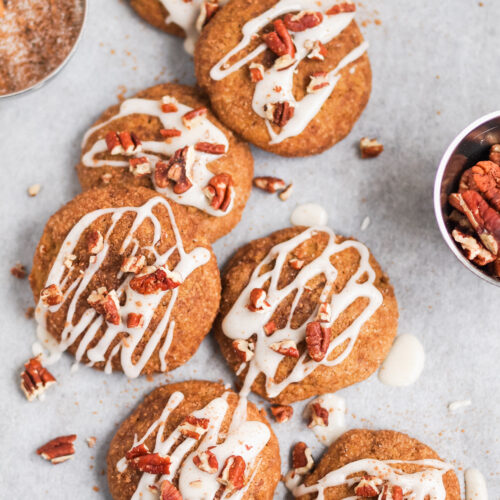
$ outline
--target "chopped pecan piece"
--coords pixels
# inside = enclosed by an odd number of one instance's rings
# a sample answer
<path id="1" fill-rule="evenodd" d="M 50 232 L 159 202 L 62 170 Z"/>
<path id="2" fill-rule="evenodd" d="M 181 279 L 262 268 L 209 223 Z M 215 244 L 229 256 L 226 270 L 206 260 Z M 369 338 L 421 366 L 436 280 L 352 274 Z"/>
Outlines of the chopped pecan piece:
<path id="1" fill-rule="evenodd" d="M 317 318 L 319 322 L 324 323 L 329 323 L 331 319 L 331 307 L 330 303 L 326 302 L 322 302 L 319 307 L 318 312 L 318 316 Z"/>
<path id="2" fill-rule="evenodd" d="M 65 436 L 62 436 L 55 438 L 44 445 L 37 450 L 37 454 L 43 456 L 41 457 L 49 461 L 53 464 L 61 463 L 69 459 L 71 459 L 75 452 L 74 446 L 73 444 L 76 439 L 77 435 L 69 435 Z"/>
<path id="3" fill-rule="evenodd" d="M 271 193 L 275 193 L 276 191 L 284 189 L 286 185 L 285 181 L 279 178 L 270 176 L 262 176 L 260 177 L 255 177 L 253 180 L 254 185 L 258 188 Z"/>
<path id="4" fill-rule="evenodd" d="M 296 62 L 294 58 L 290 55 L 286 54 L 276 59 L 273 66 L 276 70 L 281 71 L 283 71 L 291 67 Z M 273 91 L 278 92 L 279 92 L 283 89 L 280 87 L 274 87 Z"/>
<path id="5" fill-rule="evenodd" d="M 125 155 L 132 155 L 141 151 L 142 151 L 142 143 L 138 138 L 135 133 L 123 132 L 119 132 L 118 135 L 121 144 Z"/>
<path id="6" fill-rule="evenodd" d="M 32 358 L 24 365 L 24 370 L 21 374 L 21 388 L 27 398 L 30 402 L 43 393 L 49 386 L 53 385 L 57 381 L 54 377 L 42 364 L 40 360 L 40 356 Z"/>
<path id="7" fill-rule="evenodd" d="M 132 448 L 128 451 L 126 453 L 125 457 L 127 460 L 131 460 L 140 456 L 143 456 L 149 454 L 149 450 L 147 446 L 146 445 L 142 443 Z"/>
<path id="8" fill-rule="evenodd" d="M 233 341 L 232 345 L 235 352 L 242 362 L 246 362 L 250 361 L 253 357 L 255 353 L 255 346 L 254 342 L 242 339 L 238 339 Z"/>
<path id="9" fill-rule="evenodd" d="M 112 155 L 124 154 L 124 150 L 118 135 L 116 131 L 111 131 L 106 134 L 105 139 L 108 151 Z"/>
<path id="10" fill-rule="evenodd" d="M 297 346 L 295 342 L 291 340 L 284 340 L 286 341 L 281 341 L 270 344 L 270 348 L 274 351 L 282 355 L 295 358 L 299 358 L 299 352 Z"/>
<path id="11" fill-rule="evenodd" d="M 147 157 L 142 157 L 138 158 L 129 158 L 129 171 L 136 177 L 142 177 L 151 173 L 152 167 L 150 162 Z"/>
<path id="12" fill-rule="evenodd" d="M 318 40 L 314 41 L 308 40 L 304 44 L 304 46 L 309 52 L 307 56 L 310 59 L 323 61 L 325 58 L 328 52 L 327 48 Z"/>
<path id="13" fill-rule="evenodd" d="M 293 184 L 289 184 L 279 195 L 279 197 L 282 201 L 286 201 L 291 195 L 293 191 Z"/>
<path id="14" fill-rule="evenodd" d="M 222 470 L 217 480 L 222 484 L 226 486 L 227 493 L 242 489 L 244 485 L 246 464 L 243 458 L 238 455 L 232 455 L 226 459 Z"/>
<path id="15" fill-rule="evenodd" d="M 161 484 L 160 491 L 160 500 L 183 500 L 182 496 L 178 489 L 168 480 L 164 480 Z"/>
<path id="16" fill-rule="evenodd" d="M 269 48 L 273 52 L 278 56 L 283 56 L 287 54 L 293 58 L 295 55 L 295 47 L 292 39 L 284 23 L 281 19 L 274 20 L 274 24 L 275 31 L 261 35 L 263 40 Z"/>
<path id="17" fill-rule="evenodd" d="M 248 307 L 249 310 L 253 312 L 262 311 L 269 308 L 270 306 L 266 299 L 267 298 L 267 294 L 265 290 L 261 288 L 253 288 L 250 293 L 250 301 Z"/>
<path id="18" fill-rule="evenodd" d="M 204 189 L 204 193 L 210 201 L 210 206 L 216 210 L 227 211 L 234 197 L 234 190 L 232 177 L 229 174 L 224 173 L 213 176 L 208 185 Z"/>
<path id="19" fill-rule="evenodd" d="M 100 287 L 99 289 L 92 291 L 86 301 L 95 309 L 98 314 L 102 315 L 107 322 L 115 325 L 119 325 L 121 321 L 120 312 L 120 306 L 118 296 L 116 290 L 107 291 L 105 287 Z"/>
<path id="20" fill-rule="evenodd" d="M 160 132 L 161 136 L 168 139 L 169 138 L 178 137 L 182 135 L 182 133 L 180 130 L 173 128 L 169 129 L 160 129 Z"/>
<path id="21" fill-rule="evenodd" d="M 206 107 L 200 107 L 190 111 L 183 115 L 182 120 L 186 128 L 190 129 L 202 123 L 207 117 L 208 111 Z"/>
<path id="22" fill-rule="evenodd" d="M 249 66 L 251 81 L 254 83 L 256 83 L 262 80 L 263 80 L 264 76 L 265 69 L 263 65 L 258 63 L 252 62 Z"/>
<path id="23" fill-rule="evenodd" d="M 314 402 L 309 405 L 311 414 L 310 415 L 310 420 L 308 424 L 308 428 L 312 428 L 316 426 L 328 426 L 329 417 L 329 413 L 327 409 L 321 406 L 320 402 Z"/>
<path id="24" fill-rule="evenodd" d="M 139 455 L 129 459 L 127 461 L 130 468 L 141 472 L 158 475 L 169 474 L 170 470 L 171 460 L 169 456 L 162 456 L 157 453 L 146 453 L 148 454 Z"/>
<path id="25" fill-rule="evenodd" d="M 201 32 L 203 27 L 207 24 L 217 11 L 219 7 L 218 1 L 204 1 L 201 6 L 200 13 L 196 21 L 196 27 L 199 33 Z"/>
<path id="26" fill-rule="evenodd" d="M 378 156 L 383 152 L 384 148 L 382 144 L 375 139 L 370 139 L 365 137 L 360 140 L 360 146 L 361 156 L 363 159 L 374 158 Z"/>
<path id="27" fill-rule="evenodd" d="M 164 267 L 149 266 L 143 269 L 141 273 L 137 275 L 130 281 L 129 286 L 135 291 L 143 295 L 147 295 L 169 290 L 176 288 L 182 283 L 182 279 L 180 275 L 174 271 L 171 271 Z"/>
<path id="28" fill-rule="evenodd" d="M 271 407 L 271 412 L 277 423 L 284 423 L 288 421 L 292 417 L 293 413 L 293 408 L 288 405 L 278 405 Z"/>
<path id="29" fill-rule="evenodd" d="M 201 470 L 210 474 L 215 474 L 218 470 L 219 465 L 216 457 L 214 453 L 208 449 L 201 452 L 194 456 L 193 461 L 196 466 Z"/>
<path id="30" fill-rule="evenodd" d="M 138 273 L 142 270 L 146 263 L 146 258 L 142 254 L 138 256 L 133 256 L 125 257 L 123 261 L 120 269 L 122 272 Z"/>
<path id="31" fill-rule="evenodd" d="M 380 486 L 384 483 L 381 479 L 377 477 L 369 475 L 365 475 L 361 480 L 356 486 L 354 490 L 355 494 L 360 497 L 377 497 L 380 493 Z"/>
<path id="32" fill-rule="evenodd" d="M 403 491 L 401 487 L 396 485 L 385 484 L 382 489 L 382 491 L 379 497 L 380 500 L 403 500 Z"/>
<path id="33" fill-rule="evenodd" d="M 89 448 L 94 448 L 96 443 L 97 439 L 95 436 L 91 436 L 87 438 L 86 437 L 86 441 Z"/>
<path id="34" fill-rule="evenodd" d="M 288 263 L 291 268 L 297 270 L 301 270 L 304 265 L 305 261 L 294 257 L 295 258 L 291 258 Z"/>
<path id="35" fill-rule="evenodd" d="M 330 85 L 328 78 L 328 72 L 315 72 L 310 75 L 310 82 L 306 90 L 308 94 L 309 93 L 315 93 L 324 88 Z"/>
<path id="36" fill-rule="evenodd" d="M 263 329 L 265 333 L 267 336 L 271 336 L 277 329 L 277 327 L 274 320 L 270 320 L 269 322 L 264 325 Z"/>
<path id="37" fill-rule="evenodd" d="M 473 236 L 462 232 L 455 228 L 452 232 L 452 236 L 457 243 L 459 243 L 463 250 L 466 258 L 480 266 L 484 266 L 496 260 L 496 257 L 490 252 Z"/>
<path id="38" fill-rule="evenodd" d="M 326 13 L 328 15 L 335 15 L 343 13 L 355 12 L 356 8 L 355 4 L 348 2 L 344 2 L 335 5 L 329 9 Z"/>
<path id="39" fill-rule="evenodd" d="M 76 260 L 77 256 L 73 254 L 69 254 L 67 255 L 66 255 L 64 260 L 63 262 L 64 266 L 68 269 L 71 269 L 75 260 Z"/>
<path id="40" fill-rule="evenodd" d="M 167 113 L 176 112 L 178 111 L 178 104 L 177 100 L 173 97 L 169 96 L 163 96 L 161 100 L 161 109 L 163 113 Z"/>
<path id="41" fill-rule="evenodd" d="M 192 415 L 189 415 L 184 419 L 183 423 L 179 426 L 179 430 L 183 436 L 189 437 L 198 440 L 207 432 L 208 427 L 209 423 L 209 419 L 205 418 L 198 418 Z"/>
<path id="42" fill-rule="evenodd" d="M 178 150 L 177 150 L 167 163 L 161 161 L 156 164 L 154 176 L 155 182 L 158 187 L 163 188 L 168 187 L 172 182 L 174 185 L 173 190 L 175 194 L 182 194 L 187 191 L 192 187 L 192 183 L 188 177 L 188 173 L 191 169 L 194 160 L 193 155 L 193 150 L 191 146 L 186 146 Z"/>
<path id="43" fill-rule="evenodd" d="M 142 327 L 144 323 L 144 319 L 142 314 L 134 313 L 129 313 L 127 317 L 127 328 L 137 328 Z"/>
<path id="44" fill-rule="evenodd" d="M 297 474 L 303 475 L 309 472 L 314 466 L 314 462 L 310 448 L 303 442 L 298 442 L 294 447 L 292 453 L 292 466 L 294 470 Z"/>
<path id="45" fill-rule="evenodd" d="M 315 321 L 307 324 L 306 329 L 306 343 L 309 356 L 316 362 L 321 362 L 325 357 L 327 353 L 331 338 L 331 333 L 330 328 L 321 326 L 320 321 Z"/>
<path id="46" fill-rule="evenodd" d="M 19 279 L 23 279 L 26 278 L 27 273 L 26 268 L 25 266 L 19 263 L 18 263 L 13 267 L 11 268 L 10 273 L 15 277 Z"/>
<path id="47" fill-rule="evenodd" d="M 95 255 L 102 251 L 104 247 L 104 239 L 102 234 L 97 230 L 90 230 L 87 235 L 87 246 L 88 252 Z"/>
<path id="48" fill-rule="evenodd" d="M 323 22 L 323 16 L 321 12 L 309 11 L 303 11 L 296 14 L 286 14 L 284 18 L 284 23 L 287 29 L 291 31 L 297 32 L 301 32 L 306 30 L 317 26 Z"/>
<path id="49" fill-rule="evenodd" d="M 203 152 L 209 154 L 220 155 L 224 154 L 226 151 L 226 146 L 223 144 L 218 144 L 206 142 L 198 142 L 195 146 L 195 150 L 201 152 Z"/>
<path id="50" fill-rule="evenodd" d="M 47 306 L 52 306 L 60 304 L 63 301 L 64 297 L 58 286 L 53 284 L 47 287 L 43 288 L 40 293 L 40 298 L 43 304 Z"/>
<path id="51" fill-rule="evenodd" d="M 499 165 L 500 165 L 500 144 L 495 144 L 491 146 L 489 156 L 489 160 Z"/>

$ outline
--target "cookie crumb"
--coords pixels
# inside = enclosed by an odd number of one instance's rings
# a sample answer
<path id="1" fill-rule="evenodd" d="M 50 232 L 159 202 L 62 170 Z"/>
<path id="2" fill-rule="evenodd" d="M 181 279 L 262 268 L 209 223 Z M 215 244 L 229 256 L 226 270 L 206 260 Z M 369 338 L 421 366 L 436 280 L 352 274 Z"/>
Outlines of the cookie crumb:
<path id="1" fill-rule="evenodd" d="M 30 186 L 29 187 L 27 191 L 28 191 L 28 195 L 31 197 L 35 197 L 39 193 L 41 189 L 41 185 L 39 184 L 34 184 Z"/>
<path id="2" fill-rule="evenodd" d="M 34 313 L 35 311 L 34 307 L 28 307 L 25 311 L 25 317 L 28 319 L 32 319 L 34 317 Z"/>
<path id="3" fill-rule="evenodd" d="M 91 436 L 91 437 L 86 438 L 86 441 L 89 448 L 93 448 L 95 446 L 97 439 L 95 436 Z"/>
<path id="4" fill-rule="evenodd" d="M 13 267 L 11 268 L 10 273 L 15 277 L 19 279 L 23 279 L 26 278 L 27 272 L 25 266 L 19 263 L 18 263 Z"/>

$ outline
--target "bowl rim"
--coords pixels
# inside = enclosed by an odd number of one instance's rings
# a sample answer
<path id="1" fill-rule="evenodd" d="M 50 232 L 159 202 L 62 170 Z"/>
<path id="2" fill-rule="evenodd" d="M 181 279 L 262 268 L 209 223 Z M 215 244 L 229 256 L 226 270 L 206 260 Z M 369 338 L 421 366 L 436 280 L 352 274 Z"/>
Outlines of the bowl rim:
<path id="1" fill-rule="evenodd" d="M 443 176 L 450 159 L 453 153 L 462 142 L 466 136 L 485 123 L 494 118 L 500 118 L 500 109 L 482 116 L 463 129 L 450 144 L 441 158 L 435 177 L 433 198 L 436 221 L 442 236 L 449 248 L 460 262 L 473 273 L 487 282 L 500 288 L 500 281 L 493 278 L 486 273 L 480 270 L 469 261 L 458 248 L 450 233 L 447 228 L 441 204 L 441 192 Z"/>
<path id="2" fill-rule="evenodd" d="M 88 0 L 79 0 L 83 8 L 83 13 L 82 20 L 78 34 L 73 45 L 68 53 L 61 63 L 48 74 L 40 80 L 28 87 L 11 93 L 0 95 L 0 100 L 18 97 L 24 94 L 37 90 L 43 86 L 60 72 L 64 68 L 76 51 L 83 34 L 84 28 L 86 24 L 88 11 Z"/>

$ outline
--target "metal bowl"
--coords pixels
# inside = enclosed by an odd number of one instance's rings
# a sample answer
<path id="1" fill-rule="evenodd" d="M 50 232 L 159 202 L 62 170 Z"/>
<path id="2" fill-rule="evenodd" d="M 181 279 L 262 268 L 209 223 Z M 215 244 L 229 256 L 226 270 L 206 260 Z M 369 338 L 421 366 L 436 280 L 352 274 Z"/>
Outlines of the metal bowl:
<path id="1" fill-rule="evenodd" d="M 71 49 L 63 61 L 51 72 L 45 76 L 45 77 L 34 84 L 21 90 L 7 94 L 0 95 L 0 100 L 6 98 L 16 97 L 21 95 L 38 89 L 45 85 L 50 80 L 59 73 L 71 58 L 75 52 L 82 36 L 83 31 L 87 16 L 88 4 L 88 0 L 80 0 L 83 12 L 81 25 L 77 36 Z"/>
<path id="2" fill-rule="evenodd" d="M 494 144 L 500 143 L 500 111 L 496 111 L 480 118 L 467 127 L 455 138 L 446 151 L 442 158 L 436 175 L 434 189 L 434 204 L 435 214 L 440 231 L 448 246 L 461 263 L 476 275 L 493 285 L 500 286 L 500 280 L 496 279 L 475 265 L 464 256 L 461 250 L 457 245 L 451 235 L 452 227 L 448 221 L 448 217 L 452 209 L 448 202 L 448 195 L 457 191 L 460 178 L 463 171 L 480 161 L 488 158 L 489 148 Z"/>

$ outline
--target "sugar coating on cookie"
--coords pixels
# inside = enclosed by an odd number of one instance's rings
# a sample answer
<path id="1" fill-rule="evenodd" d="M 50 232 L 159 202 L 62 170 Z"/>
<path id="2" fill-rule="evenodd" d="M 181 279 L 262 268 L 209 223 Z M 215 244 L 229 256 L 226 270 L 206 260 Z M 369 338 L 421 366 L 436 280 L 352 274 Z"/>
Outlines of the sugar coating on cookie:
<path id="1" fill-rule="evenodd" d="M 424 500 L 429 497 L 438 500 L 460 500 L 460 487 L 452 465 L 442 461 L 433 449 L 402 433 L 390 431 L 353 430 L 344 434 L 329 448 L 313 471 L 305 477 L 304 483 L 292 488 L 294 496 L 303 500 L 321 497 L 326 500 L 340 500 L 345 498 L 372 497 L 391 499 L 411 498 L 415 500 Z"/>
<path id="2" fill-rule="evenodd" d="M 398 310 L 392 287 L 365 245 L 355 240 L 338 237 L 327 227 L 288 228 L 250 243 L 238 251 L 227 267 L 223 279 L 223 290 L 220 314 L 216 323 L 216 334 L 224 355 L 244 383 L 242 394 L 252 390 L 264 397 L 283 404 L 338 390 L 366 378 L 375 371 L 388 352 L 397 330 Z"/>
<path id="3" fill-rule="evenodd" d="M 173 84 L 163 84 L 148 89 L 107 110 L 93 127 L 84 136 L 82 143 L 82 157 L 77 169 L 80 181 L 84 188 L 120 183 L 130 186 L 139 185 L 152 188 L 167 198 L 191 208 L 201 226 L 200 230 L 212 241 L 228 232 L 237 224 L 250 193 L 253 170 L 253 159 L 248 147 L 215 119 L 194 88 Z"/>
<path id="4" fill-rule="evenodd" d="M 200 381 L 191 381 L 161 387 L 153 391 L 121 426 L 111 443 L 107 460 L 110 491 L 115 500 L 134 498 L 158 498 L 162 490 L 167 488 L 186 499 L 220 498 L 243 499 L 272 499 L 274 490 L 280 478 L 280 460 L 277 440 L 264 415 L 251 402 L 242 412 L 238 411 L 241 401 L 235 393 L 216 383 Z"/>
<path id="5" fill-rule="evenodd" d="M 346 135 L 361 113 L 368 99 L 371 86 L 371 71 L 366 51 L 368 47 L 354 21 L 355 5 L 349 2 L 302 0 L 296 2 L 270 0 L 256 1 L 236 0 L 223 9 L 204 31 L 197 45 L 195 56 L 196 73 L 200 84 L 209 93 L 214 109 L 221 120 L 251 142 L 267 150 L 288 156 L 303 156 L 317 153 L 333 145 Z"/>
<path id="6" fill-rule="evenodd" d="M 80 195 L 52 216 L 47 224 L 36 252 L 30 279 L 37 307 L 35 313 L 40 344 L 49 351 L 53 362 L 66 350 L 74 354 L 77 361 L 106 371 L 121 370 L 129 377 L 135 377 L 142 373 L 169 371 L 186 362 L 194 353 L 209 330 L 219 305 L 220 283 L 216 261 L 209 244 L 197 235 L 194 226 L 185 209 L 145 188 L 126 189 L 111 187 L 106 189 L 94 189 Z"/>

